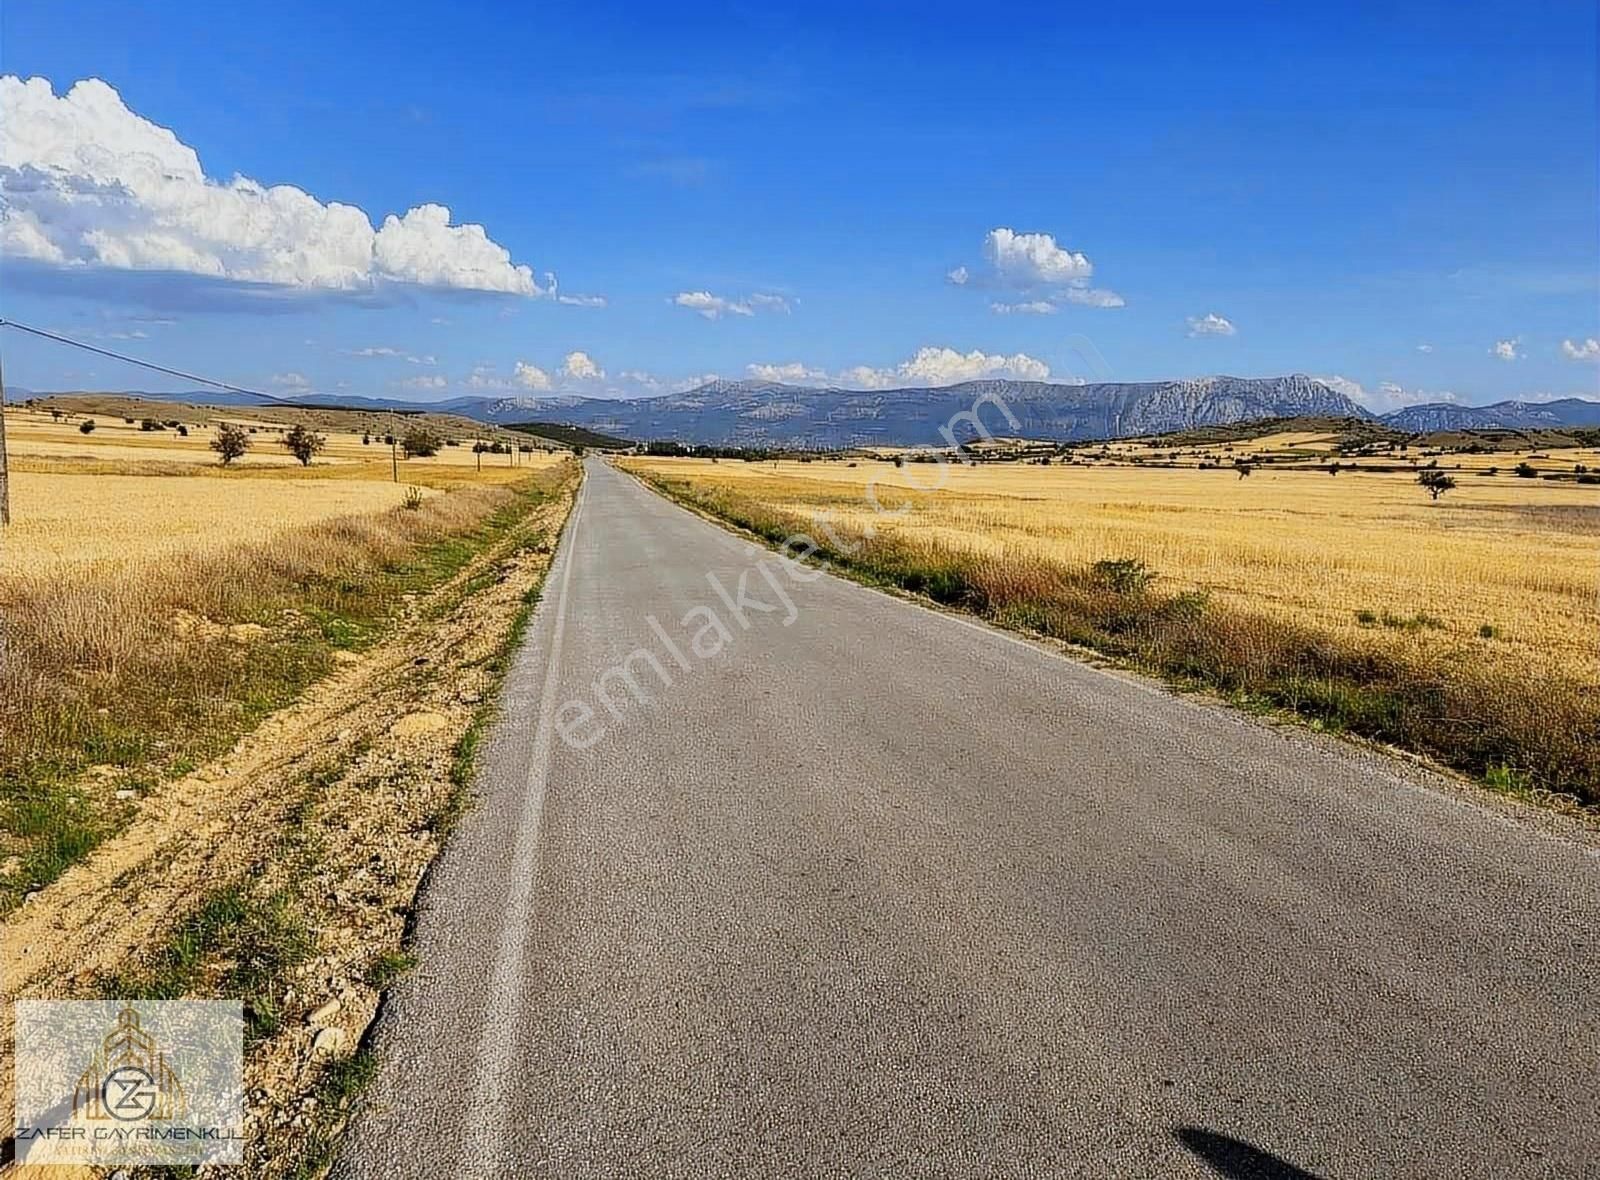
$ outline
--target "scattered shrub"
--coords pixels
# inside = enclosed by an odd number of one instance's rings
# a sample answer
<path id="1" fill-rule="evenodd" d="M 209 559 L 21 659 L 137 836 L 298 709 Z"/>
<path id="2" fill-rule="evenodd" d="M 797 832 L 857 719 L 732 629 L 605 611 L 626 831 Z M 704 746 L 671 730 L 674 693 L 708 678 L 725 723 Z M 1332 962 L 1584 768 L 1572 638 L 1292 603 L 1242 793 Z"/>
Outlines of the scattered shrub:
<path id="1" fill-rule="evenodd" d="M 85 419 L 79 426 L 79 432 L 86 435 L 93 432 L 96 428 L 96 423 L 94 419 Z"/>
<path id="2" fill-rule="evenodd" d="M 1427 490 L 1433 500 L 1437 500 L 1444 493 L 1456 487 L 1456 482 L 1452 477 L 1434 468 L 1422 470 L 1418 475 L 1416 482 Z"/>
<path id="3" fill-rule="evenodd" d="M 1122 594 L 1140 593 L 1147 589 L 1157 576 L 1141 560 L 1125 559 L 1106 559 L 1095 562 L 1091 568 L 1091 576 L 1095 584 Z"/>
<path id="4" fill-rule="evenodd" d="M 226 466 L 249 451 L 251 443 L 248 433 L 237 424 L 223 422 L 218 425 L 214 436 L 210 443 L 210 448 L 219 454 L 222 465 Z"/>
<path id="5" fill-rule="evenodd" d="M 442 439 L 436 434 L 424 428 L 418 427 L 406 432 L 401 441 L 401 448 L 407 458 L 428 457 L 435 456 L 442 445 Z"/>
<path id="6" fill-rule="evenodd" d="M 326 437 L 307 429 L 303 424 L 297 424 L 281 439 L 281 444 L 304 466 L 308 466 L 314 456 L 326 446 Z"/>

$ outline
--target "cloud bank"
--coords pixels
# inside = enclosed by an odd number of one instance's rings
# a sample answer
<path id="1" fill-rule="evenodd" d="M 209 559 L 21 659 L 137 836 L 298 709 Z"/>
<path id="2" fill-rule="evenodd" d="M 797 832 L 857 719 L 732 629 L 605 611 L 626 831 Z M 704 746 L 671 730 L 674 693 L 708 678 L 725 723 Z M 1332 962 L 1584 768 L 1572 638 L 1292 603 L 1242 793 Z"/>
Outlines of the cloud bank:
<path id="1" fill-rule="evenodd" d="M 853 366 L 831 374 L 826 370 L 799 362 L 749 364 L 746 371 L 754 379 L 792 384 L 827 385 L 844 388 L 873 389 L 912 386 L 939 386 L 986 378 L 1048 381 L 1051 372 L 1045 363 L 1024 353 L 1005 355 L 974 350 L 964 353 L 948 347 L 927 346 L 919 349 L 911 358 L 889 367 Z"/>
<path id="2" fill-rule="evenodd" d="M 545 293 L 528 266 L 513 263 L 509 250 L 490 239 L 481 224 L 452 224 L 449 208 L 431 202 L 385 218 L 376 230 L 364 211 L 352 205 L 321 201 L 293 185 L 266 186 L 242 175 L 223 181 L 206 176 L 196 152 L 170 131 L 130 111 L 115 88 L 97 79 L 83 80 L 59 97 L 45 78 L 0 77 L 0 255 L 52 267 L 173 272 L 238 283 L 335 293 L 367 293 L 386 284 L 534 297 Z"/>
<path id="3" fill-rule="evenodd" d="M 1369 390 L 1355 380 L 1339 375 L 1322 375 L 1314 379 L 1344 395 L 1374 413 L 1387 413 L 1412 405 L 1443 402 L 1454 403 L 1458 401 L 1457 395 L 1450 391 L 1430 391 L 1418 389 L 1407 389 L 1394 382 L 1381 382 L 1374 390 Z"/>

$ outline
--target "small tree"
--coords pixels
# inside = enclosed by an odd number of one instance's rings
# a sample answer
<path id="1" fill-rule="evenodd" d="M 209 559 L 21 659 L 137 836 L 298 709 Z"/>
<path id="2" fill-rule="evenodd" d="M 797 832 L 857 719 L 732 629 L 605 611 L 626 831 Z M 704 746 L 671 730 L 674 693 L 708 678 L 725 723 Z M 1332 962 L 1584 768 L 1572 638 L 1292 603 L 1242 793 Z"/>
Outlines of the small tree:
<path id="1" fill-rule="evenodd" d="M 1240 479 L 1248 477 L 1252 472 L 1253 468 L 1249 463 L 1242 460 L 1236 459 L 1234 465 Z"/>
<path id="2" fill-rule="evenodd" d="M 95 420 L 91 418 L 83 421 L 79 427 L 79 432 L 86 435 L 92 433 L 96 428 L 96 424 Z"/>
<path id="3" fill-rule="evenodd" d="M 326 437 L 307 429 L 303 424 L 297 424 L 285 435 L 281 442 L 285 449 L 301 462 L 303 466 L 308 466 L 312 458 L 326 446 Z"/>
<path id="4" fill-rule="evenodd" d="M 1537 469 L 1533 467 L 1530 463 L 1524 461 L 1519 463 L 1514 470 L 1515 474 L 1519 477 L 1526 478 L 1534 478 L 1537 474 Z"/>
<path id="5" fill-rule="evenodd" d="M 403 437 L 400 445 L 407 458 L 430 457 L 436 454 L 442 444 L 439 436 L 421 427 L 417 427 L 407 432 Z"/>
<path id="6" fill-rule="evenodd" d="M 1419 484 L 1428 490 L 1432 499 L 1437 500 L 1443 493 L 1456 487 L 1456 482 L 1452 477 L 1442 471 L 1435 469 L 1427 469 L 1419 473 L 1417 480 Z"/>
<path id="7" fill-rule="evenodd" d="M 226 466 L 246 453 L 251 444 L 248 432 L 242 427 L 236 424 L 224 422 L 218 425 L 215 435 L 210 443 L 210 447 L 220 455 L 222 465 Z"/>

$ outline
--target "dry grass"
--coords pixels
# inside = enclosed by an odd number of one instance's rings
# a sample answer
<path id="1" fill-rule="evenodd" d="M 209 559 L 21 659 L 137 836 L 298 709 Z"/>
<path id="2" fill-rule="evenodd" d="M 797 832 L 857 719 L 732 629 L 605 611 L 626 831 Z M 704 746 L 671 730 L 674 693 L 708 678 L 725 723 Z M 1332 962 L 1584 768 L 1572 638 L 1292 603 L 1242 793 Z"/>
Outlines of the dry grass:
<path id="1" fill-rule="evenodd" d="M 0 875 L 0 899 L 50 878 L 93 846 L 117 821 L 116 791 L 139 793 L 155 780 L 185 770 L 222 749 L 256 720 L 284 704 L 331 666 L 336 651 L 370 643 L 400 608 L 405 595 L 439 582 L 576 472 L 571 463 L 538 472 L 517 488 L 477 487 L 427 497 L 416 511 L 400 507 L 273 529 L 257 541 L 239 540 L 230 513 L 212 517 L 212 532 L 196 531 L 190 543 L 106 568 L 65 565 L 41 573 L 0 577 L 0 609 L 5 621 L 5 661 L 0 666 L 0 860 L 12 858 Z M 134 516 L 151 505 L 148 484 L 218 495 L 261 496 L 259 482 L 125 477 L 136 480 Z M 316 481 L 313 486 L 269 483 L 273 491 L 334 496 L 351 485 Z M 161 535 L 156 516 L 143 531 Z M 59 477 L 114 481 L 124 476 Z"/>
<path id="2" fill-rule="evenodd" d="M 1207 591 L 1216 601 L 1321 630 L 1347 643 L 1390 651 L 1398 646 L 1442 658 L 1455 651 L 1502 666 L 1593 673 L 1600 650 L 1600 489 L 1509 477 L 1462 477 L 1459 488 L 1434 503 L 1409 475 L 1259 470 L 1246 479 L 1222 470 L 993 465 L 970 467 L 833 462 L 762 464 L 650 459 L 632 461 L 639 469 L 691 478 L 700 486 L 725 488 L 765 505 L 807 517 L 822 510 L 846 527 L 872 526 L 887 536 L 989 557 L 1007 555 L 1075 566 L 1110 558 L 1138 559 L 1158 573 L 1163 589 Z M 864 493 L 873 480 L 886 507 L 912 502 L 916 508 L 897 521 L 874 512 Z M 1383 627 L 1382 617 L 1434 619 L 1439 626 Z M 947 471 L 948 487 L 928 494 L 914 490 L 936 482 Z M 1485 624 L 1496 632 L 1492 640 L 1479 636 Z"/>
<path id="3" fill-rule="evenodd" d="M 1600 637 L 1600 547 L 1594 545 L 1600 498 L 1588 487 L 1509 477 L 1463 477 L 1460 488 L 1435 504 L 1409 475 L 1260 470 L 1244 480 L 1228 470 L 1003 465 L 946 468 L 949 486 L 929 493 L 940 468 L 869 461 L 755 464 L 650 458 L 629 463 L 682 497 L 776 539 L 799 531 L 823 541 L 820 514 L 843 542 L 832 555 L 858 571 L 1026 627 L 1099 648 L 1178 679 L 1201 681 L 1420 750 L 1511 785 L 1530 781 L 1600 801 L 1600 714 L 1591 687 Z M 1155 576 L 1147 587 L 1115 589 L 1092 569 L 1105 561 L 1127 561 Z M 883 506 L 912 505 L 902 517 L 876 513 L 865 496 L 871 480 Z"/>
<path id="4" fill-rule="evenodd" d="M 129 415 L 186 415 L 187 437 L 171 429 L 146 432 L 120 414 L 64 413 L 59 419 L 42 409 L 6 408 L 9 449 L 14 463 L 22 471 L 134 472 L 158 463 L 168 470 L 186 468 L 237 476 L 292 478 L 339 469 L 339 477 L 383 481 L 392 479 L 390 448 L 381 441 L 388 421 L 378 415 L 374 434 L 327 424 L 371 416 L 327 411 L 271 411 L 270 421 L 253 411 L 228 412 L 191 407 L 166 407 L 159 412 L 118 398 Z M 429 485 L 514 482 L 539 469 L 560 462 L 565 452 L 541 448 L 525 435 L 430 414 L 418 419 L 398 418 L 396 429 L 402 434 L 412 425 L 428 422 L 440 437 L 455 440 L 430 458 L 398 459 L 400 481 Z M 224 472 L 210 448 L 213 421 L 228 421 L 252 427 L 251 448 Z M 327 445 L 306 470 L 281 446 L 281 438 L 288 422 L 303 422 L 323 435 Z M 471 447 L 476 439 L 536 447 L 531 453 L 475 455 Z M 92 433 L 82 434 L 80 426 L 91 417 L 96 425 Z"/>
<path id="5" fill-rule="evenodd" d="M 245 479 L 220 480 L 111 474 L 46 474 L 23 471 L 13 477 L 14 524 L 0 539 L 0 577 L 45 574 L 66 568 L 113 564 L 123 568 L 186 552 L 201 552 L 226 537 L 230 543 L 256 544 L 293 529 L 337 517 L 384 511 L 403 502 L 405 485 L 391 482 Z"/>

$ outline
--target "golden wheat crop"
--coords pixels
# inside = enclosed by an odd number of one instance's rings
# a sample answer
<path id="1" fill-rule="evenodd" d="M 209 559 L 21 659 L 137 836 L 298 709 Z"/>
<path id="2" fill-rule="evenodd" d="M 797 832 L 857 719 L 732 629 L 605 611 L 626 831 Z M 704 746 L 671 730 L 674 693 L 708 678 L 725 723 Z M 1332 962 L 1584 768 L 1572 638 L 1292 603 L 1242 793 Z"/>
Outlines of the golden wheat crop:
<path id="1" fill-rule="evenodd" d="M 92 434 L 78 430 L 86 415 L 55 419 L 47 413 L 10 407 L 6 413 L 12 464 L 12 525 L 0 535 L 0 578 L 110 565 L 120 567 L 226 544 L 254 544 L 299 527 L 333 518 L 384 511 L 402 503 L 411 485 L 431 496 L 438 490 L 515 483 L 562 461 L 562 454 L 473 455 L 470 443 L 442 448 L 434 457 L 392 461 L 389 449 L 378 438 L 364 444 L 360 434 L 328 431 L 326 448 L 305 468 L 280 446 L 280 424 L 261 423 L 246 456 L 224 469 L 209 447 L 211 430 L 193 423 L 186 438 L 174 430 L 144 431 L 119 416 L 98 416 Z"/>
<path id="2" fill-rule="evenodd" d="M 188 421 L 186 437 L 173 429 L 146 431 L 122 414 L 71 413 L 58 417 L 41 410 L 11 407 L 6 410 L 9 451 L 20 470 L 82 470 L 96 474 L 121 467 L 142 472 L 154 463 L 220 470 L 217 455 L 210 449 L 213 427 L 202 422 Z M 393 475 L 390 450 L 379 435 L 320 428 L 326 446 L 305 469 L 281 446 L 284 424 L 257 419 L 245 411 L 225 419 L 252 429 L 250 449 L 227 469 L 229 474 L 247 470 L 254 474 L 390 479 Z M 462 436 L 427 459 L 396 457 L 401 480 L 429 486 L 459 486 L 469 483 L 503 484 L 525 479 L 532 471 L 558 464 L 565 454 L 536 450 L 530 453 L 477 455 L 472 451 L 473 438 Z M 484 435 L 531 445 L 531 440 L 486 427 Z M 409 422 L 400 416 L 392 427 L 403 437 Z M 92 418 L 95 429 L 86 435 L 80 427 Z"/>
<path id="3" fill-rule="evenodd" d="M 1228 470 L 1110 466 L 954 465 L 908 464 L 902 469 L 878 460 L 762 463 L 665 459 L 629 460 L 641 468 L 732 491 L 769 507 L 904 537 L 1007 558 L 1039 557 L 1074 565 L 1124 557 L 1146 563 L 1169 589 L 1199 589 L 1230 605 L 1319 628 L 1353 644 L 1396 649 L 1429 660 L 1470 659 L 1564 671 L 1592 681 L 1600 659 L 1600 490 L 1576 483 L 1514 478 L 1502 454 L 1500 476 L 1462 471 L 1456 488 L 1434 503 L 1409 472 L 1326 472 L 1261 468 L 1245 479 Z M 912 505 L 902 516 L 876 512 L 867 497 L 870 484 L 884 508 Z M 1315 439 L 1278 435 L 1269 446 L 1303 445 Z"/>
<path id="4" fill-rule="evenodd" d="M 22 471 L 12 475 L 13 524 L 0 535 L 0 575 L 37 574 L 67 566 L 131 563 L 219 545 L 260 542 L 289 529 L 331 518 L 384 510 L 403 502 L 406 485 L 374 480 L 207 479 L 178 476 L 91 474 L 51 474 Z"/>

